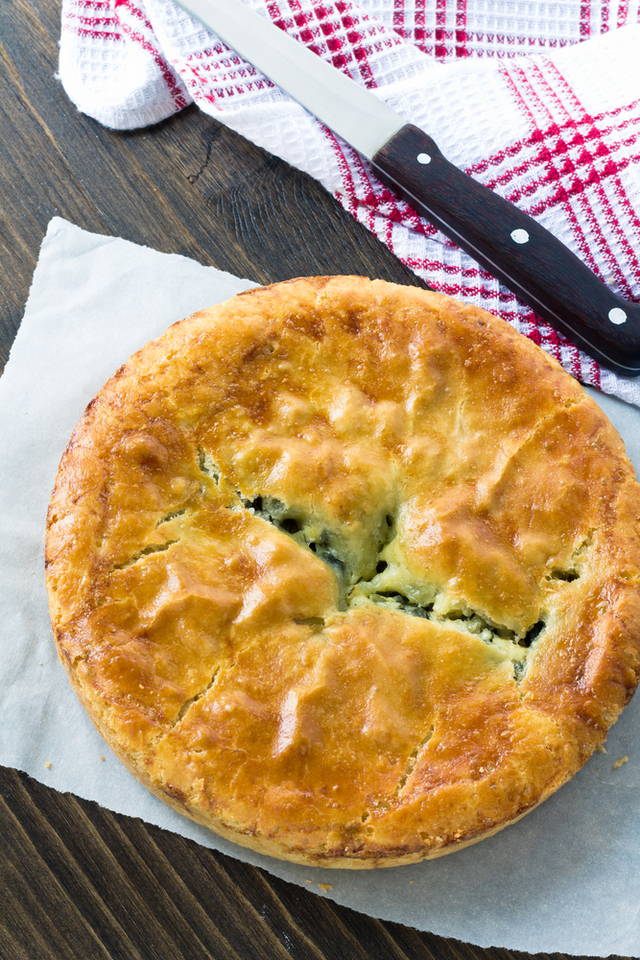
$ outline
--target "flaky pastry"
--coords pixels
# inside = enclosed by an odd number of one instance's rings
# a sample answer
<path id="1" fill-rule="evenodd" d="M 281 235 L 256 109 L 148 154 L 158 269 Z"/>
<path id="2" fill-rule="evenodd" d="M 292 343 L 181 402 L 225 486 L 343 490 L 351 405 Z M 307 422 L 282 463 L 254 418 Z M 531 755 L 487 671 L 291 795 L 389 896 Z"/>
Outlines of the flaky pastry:
<path id="1" fill-rule="evenodd" d="M 85 708 L 113 750 L 145 785 L 177 809 L 218 833 L 259 852 L 305 864 L 347 868 L 398 865 L 444 854 L 487 836 L 530 811 L 570 778 L 601 743 L 639 681 L 639 487 L 619 437 L 598 407 L 556 362 L 501 320 L 436 293 L 353 277 L 303 279 L 256 289 L 178 323 L 131 358 L 89 405 L 62 458 L 48 517 L 46 564 L 52 621 L 60 657 Z"/>

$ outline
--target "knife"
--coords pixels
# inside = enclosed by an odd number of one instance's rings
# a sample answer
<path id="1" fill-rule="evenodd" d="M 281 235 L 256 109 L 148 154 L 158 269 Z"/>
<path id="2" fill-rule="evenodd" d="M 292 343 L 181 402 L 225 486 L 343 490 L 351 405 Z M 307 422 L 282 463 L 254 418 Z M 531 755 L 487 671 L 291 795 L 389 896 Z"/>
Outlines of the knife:
<path id="1" fill-rule="evenodd" d="M 640 375 L 640 304 L 626 302 L 609 289 L 581 260 L 536 221 L 453 165 L 444 157 L 432 138 L 402 117 L 373 94 L 243 4 L 242 0 L 177 0 L 183 8 L 370 161 L 377 176 L 513 292 L 522 301 L 591 356 L 621 376 Z"/>

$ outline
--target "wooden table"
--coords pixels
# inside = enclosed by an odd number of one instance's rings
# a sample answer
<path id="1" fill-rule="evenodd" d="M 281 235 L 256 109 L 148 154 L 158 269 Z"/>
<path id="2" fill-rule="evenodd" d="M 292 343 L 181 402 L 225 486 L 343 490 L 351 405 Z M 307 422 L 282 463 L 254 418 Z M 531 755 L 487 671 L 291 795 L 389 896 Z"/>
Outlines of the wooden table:
<path id="1" fill-rule="evenodd" d="M 304 275 L 351 272 L 419 285 L 419 281 L 315 182 L 191 108 L 157 127 L 133 133 L 112 133 L 76 111 L 55 78 L 61 0 L 1 0 L 0 9 L 0 364 L 3 368 L 24 309 L 41 242 L 50 218 L 57 214 L 90 231 L 118 236 L 168 252 L 176 252 L 264 284 Z M 510 958 L 509 950 L 479 948 L 360 915 L 252 867 L 174 835 L 54 791 L 16 771 L 0 767 L 0 959 L 5 960 L 124 958 L 134 960 L 293 958 L 300 960 L 424 960 L 428 958 Z"/>

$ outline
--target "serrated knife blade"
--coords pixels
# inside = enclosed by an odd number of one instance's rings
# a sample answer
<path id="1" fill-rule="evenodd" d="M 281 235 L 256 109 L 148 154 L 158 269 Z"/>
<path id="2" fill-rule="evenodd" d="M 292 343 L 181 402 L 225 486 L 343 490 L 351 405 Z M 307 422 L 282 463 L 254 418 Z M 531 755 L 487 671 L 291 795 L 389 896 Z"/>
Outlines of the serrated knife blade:
<path id="1" fill-rule="evenodd" d="M 377 176 L 511 290 L 518 297 L 590 355 L 622 376 L 640 375 L 640 304 L 628 303 L 611 291 L 581 260 L 536 221 L 450 163 L 430 136 L 403 118 L 379 98 L 243 4 L 241 0 L 178 0 L 179 5 L 371 162 Z"/>

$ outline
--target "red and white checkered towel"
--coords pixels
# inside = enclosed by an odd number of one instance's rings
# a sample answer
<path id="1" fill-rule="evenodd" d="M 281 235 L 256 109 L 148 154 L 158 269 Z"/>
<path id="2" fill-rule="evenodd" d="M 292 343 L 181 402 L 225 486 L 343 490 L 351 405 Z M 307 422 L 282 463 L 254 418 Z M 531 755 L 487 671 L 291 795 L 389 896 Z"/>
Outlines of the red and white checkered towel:
<path id="1" fill-rule="evenodd" d="M 244 0 L 249 5 L 389 103 L 401 115 L 431 134 L 449 160 L 538 219 L 626 300 L 640 300 L 640 0 L 326 0 Z M 158 122 L 194 100 L 201 109 L 264 148 L 314 176 L 409 267 L 435 289 L 496 312 L 559 359 L 573 376 L 640 406 L 640 380 L 620 378 L 585 356 L 373 177 L 367 165 L 352 149 L 169 0 L 63 0 L 60 76 L 67 93 L 80 110 L 113 129 L 132 129 Z"/>

